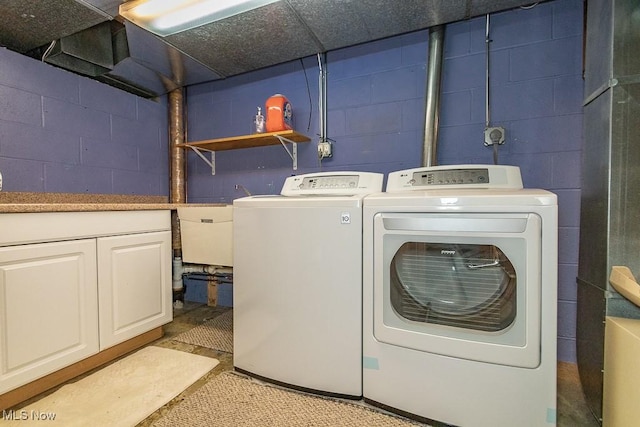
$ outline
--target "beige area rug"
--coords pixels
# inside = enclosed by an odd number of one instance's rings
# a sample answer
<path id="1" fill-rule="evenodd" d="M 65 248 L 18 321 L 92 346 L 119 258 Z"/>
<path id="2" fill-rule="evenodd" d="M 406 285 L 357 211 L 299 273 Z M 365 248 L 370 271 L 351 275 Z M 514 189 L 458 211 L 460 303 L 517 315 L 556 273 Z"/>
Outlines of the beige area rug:
<path id="1" fill-rule="evenodd" d="M 176 406 L 163 418 L 152 426 L 157 427 L 238 427 L 245 426 L 321 427 L 353 427 L 357 426 L 368 427 L 403 427 L 421 425 L 373 410 L 363 405 L 300 393 L 261 383 L 232 372 L 225 372 L 217 376 Z"/>
<path id="2" fill-rule="evenodd" d="M 51 394 L 9 415 L 5 413 L 0 419 L 0 426 L 18 426 L 25 427 L 31 425 L 64 426 L 131 427 L 136 425 L 162 406 L 178 395 L 212 369 L 220 362 L 216 359 L 165 348 L 148 346 L 73 383 L 66 384 Z M 13 422 L 6 419 L 13 418 Z"/>
<path id="3" fill-rule="evenodd" d="M 229 353 L 233 353 L 233 311 L 230 310 L 200 325 L 180 334 L 172 339 L 189 344 L 200 346 Z"/>

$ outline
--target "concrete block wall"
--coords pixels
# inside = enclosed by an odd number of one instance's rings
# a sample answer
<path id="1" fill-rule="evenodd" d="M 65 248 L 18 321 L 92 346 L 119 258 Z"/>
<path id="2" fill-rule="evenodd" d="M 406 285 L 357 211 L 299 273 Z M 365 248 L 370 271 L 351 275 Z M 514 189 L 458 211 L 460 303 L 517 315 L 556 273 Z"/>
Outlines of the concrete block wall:
<path id="1" fill-rule="evenodd" d="M 191 152 L 188 157 L 188 200 L 192 202 L 227 202 L 246 194 L 234 186 L 242 185 L 255 194 L 277 194 L 288 175 L 323 170 L 359 170 L 385 173 L 421 165 L 428 30 L 328 52 L 328 137 L 334 141 L 334 157 L 319 163 L 316 152 L 318 136 L 318 58 L 310 57 L 216 82 L 187 88 L 188 136 L 189 141 L 247 134 L 257 107 L 275 93 L 284 93 L 293 104 L 296 130 L 311 137 L 312 142 L 299 144 L 299 170 L 294 171 L 287 153 L 279 146 L 216 153 L 217 174 Z M 0 171 L 4 176 L 4 191 L 71 192 L 168 195 L 168 147 L 166 98 L 156 101 L 143 99 L 7 50 L 0 47 Z M 555 0 L 527 9 L 519 9 L 491 15 L 491 124 L 506 127 L 507 143 L 499 149 L 499 163 L 518 165 L 522 170 L 525 186 L 549 189 L 559 196 L 559 359 L 575 362 L 575 319 L 582 136 L 582 0 Z M 492 151 L 482 145 L 485 116 L 485 21 L 484 17 L 446 25 L 441 124 L 438 152 L 439 164 L 492 163 Z"/>
<path id="2" fill-rule="evenodd" d="M 503 126 L 506 131 L 506 143 L 498 149 L 499 163 L 520 166 L 525 187 L 547 189 L 557 194 L 559 206 L 558 355 L 561 360 L 575 361 L 575 339 L 577 300 L 576 283 L 578 256 L 581 170 L 581 161 L 583 142 L 582 102 L 583 98 L 582 60 L 583 2 L 579 0 L 561 0 L 542 4 L 530 9 L 523 9 L 492 15 L 490 19 L 490 119 L 492 126 Z M 485 109 L 485 18 L 446 26 L 445 57 L 439 163 L 492 163 L 492 151 L 483 145 L 483 130 L 486 118 Z"/>
<path id="3" fill-rule="evenodd" d="M 166 98 L 156 101 L 144 99 L 90 79 L 63 70 L 0 47 L 0 171 L 3 175 L 3 191 L 56 192 L 120 194 L 168 195 L 168 123 Z"/>
<path id="4" fill-rule="evenodd" d="M 286 94 L 293 106 L 296 130 L 311 137 L 311 143 L 299 144 L 298 170 L 293 172 L 290 158 L 281 147 L 275 146 L 216 153 L 216 174 L 199 158 L 192 153 L 188 155 L 188 200 L 192 202 L 230 202 L 246 193 L 234 187 L 240 184 L 254 194 L 278 194 L 286 176 L 296 173 L 336 170 L 356 170 L 386 173 L 391 171 L 419 166 L 421 161 L 428 38 L 427 30 L 328 52 L 328 137 L 334 141 L 334 157 L 319 163 L 316 152 L 318 136 L 318 58 L 311 57 L 220 81 L 190 87 L 187 92 L 188 140 L 193 141 L 250 133 L 252 116 L 268 97 L 276 93 Z M 498 150 L 499 163 L 520 166 L 525 186 L 551 190 L 559 197 L 559 310 L 558 355 L 560 360 L 575 362 L 576 285 L 580 196 L 582 135 L 582 52 L 583 0 L 556 0 L 525 9 L 518 9 L 490 15 L 490 124 L 506 128 L 506 144 Z M 493 151 L 483 145 L 485 121 L 485 17 L 446 25 L 438 164 L 493 163 Z"/>

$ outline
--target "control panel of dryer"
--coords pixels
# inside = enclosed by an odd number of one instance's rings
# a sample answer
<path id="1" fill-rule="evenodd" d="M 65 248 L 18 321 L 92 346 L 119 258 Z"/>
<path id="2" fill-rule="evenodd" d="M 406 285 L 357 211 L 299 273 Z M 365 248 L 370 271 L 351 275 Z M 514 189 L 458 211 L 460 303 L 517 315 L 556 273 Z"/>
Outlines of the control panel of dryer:
<path id="1" fill-rule="evenodd" d="M 314 173 L 288 177 L 285 182 L 281 191 L 281 195 L 287 196 L 308 195 L 346 195 L 367 194 L 382 191 L 383 178 L 383 174 L 366 172 L 328 172 L 324 173 Z"/>
<path id="2" fill-rule="evenodd" d="M 494 165 L 450 165 L 446 166 L 437 166 L 411 169 L 389 173 L 386 192 L 425 189 L 462 188 L 498 188 L 519 189 L 523 188 L 519 167 L 514 166 Z"/>
<path id="3" fill-rule="evenodd" d="M 426 171 L 417 171 L 412 174 L 412 185 L 416 186 L 445 185 L 472 184 L 487 184 L 490 182 L 489 175 L 489 171 L 485 168 L 480 169 L 453 169 Z"/>

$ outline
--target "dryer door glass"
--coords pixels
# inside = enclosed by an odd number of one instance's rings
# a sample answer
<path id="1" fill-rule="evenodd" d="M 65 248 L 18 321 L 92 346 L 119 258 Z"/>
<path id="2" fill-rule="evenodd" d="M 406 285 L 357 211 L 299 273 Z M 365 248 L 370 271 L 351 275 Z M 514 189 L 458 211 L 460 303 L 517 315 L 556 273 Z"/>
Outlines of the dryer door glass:
<path id="1" fill-rule="evenodd" d="M 516 276 L 514 267 L 508 258 L 498 247 L 493 245 L 411 242 L 406 242 L 401 246 L 393 257 L 390 268 L 390 301 L 393 308 L 403 318 L 413 321 L 490 332 L 500 331 L 512 324 L 516 316 Z"/>
<path id="2" fill-rule="evenodd" d="M 541 219 L 536 213 L 461 213 L 383 213 L 374 218 L 372 302 L 375 339 L 384 343 L 461 358 L 533 368 L 539 365 L 540 358 L 540 298 L 542 286 L 541 274 Z"/>

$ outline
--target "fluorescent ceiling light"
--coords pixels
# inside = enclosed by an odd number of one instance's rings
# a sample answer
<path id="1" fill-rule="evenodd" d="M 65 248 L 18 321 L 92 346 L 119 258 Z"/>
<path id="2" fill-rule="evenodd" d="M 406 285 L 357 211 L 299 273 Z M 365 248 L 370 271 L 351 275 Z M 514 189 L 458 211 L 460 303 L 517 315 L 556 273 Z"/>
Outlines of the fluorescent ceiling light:
<path id="1" fill-rule="evenodd" d="M 280 0 L 133 0 L 121 4 L 119 8 L 120 15 L 139 26 L 160 36 L 166 36 L 180 32 L 232 16 L 275 2 Z"/>

